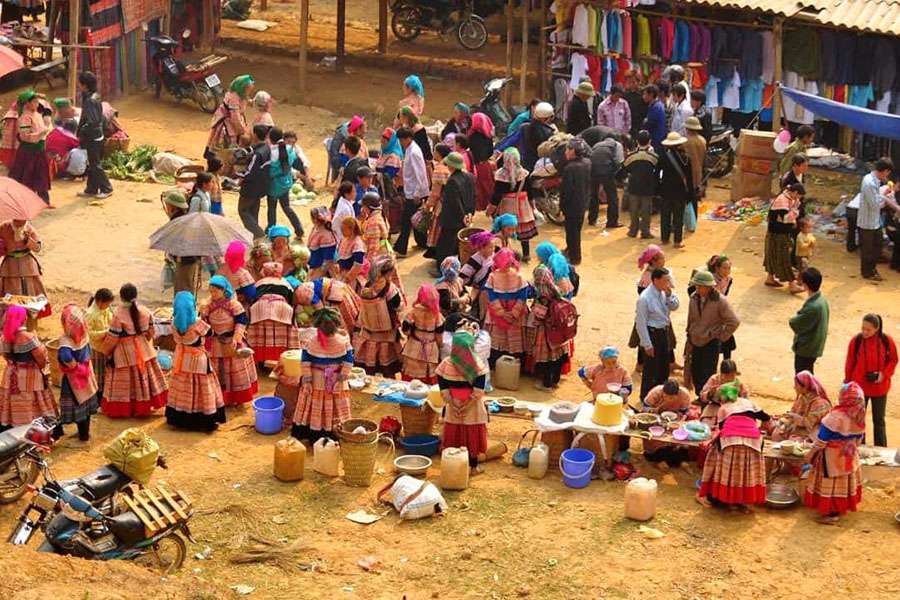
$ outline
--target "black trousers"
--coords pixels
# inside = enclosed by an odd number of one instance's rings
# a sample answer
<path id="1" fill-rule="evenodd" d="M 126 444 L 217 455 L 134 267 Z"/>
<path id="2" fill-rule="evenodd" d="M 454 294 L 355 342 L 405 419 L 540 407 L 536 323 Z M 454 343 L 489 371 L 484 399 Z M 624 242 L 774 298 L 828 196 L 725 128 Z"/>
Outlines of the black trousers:
<path id="1" fill-rule="evenodd" d="M 885 420 L 886 410 L 886 396 L 872 397 L 867 396 L 865 400 L 867 412 L 871 402 L 874 436 L 874 446 L 887 447 L 887 441 Z"/>
<path id="2" fill-rule="evenodd" d="M 405 198 L 404 201 L 400 227 L 400 233 L 394 245 L 394 250 L 399 254 L 403 255 L 407 254 L 409 238 L 412 231 L 412 224 L 411 219 L 416 212 L 421 202 L 421 199 L 413 199 Z"/>
<path id="3" fill-rule="evenodd" d="M 569 261 L 577 264 L 582 260 L 581 247 L 581 234 L 584 222 L 585 212 L 584 205 L 568 208 L 565 212 L 565 227 L 567 255 Z"/>
<path id="4" fill-rule="evenodd" d="M 645 398 L 648 392 L 655 387 L 664 383 L 669 378 L 670 353 L 668 333 L 667 328 L 647 328 L 655 355 L 651 357 L 645 354 L 640 393 L 641 401 Z"/>
<path id="5" fill-rule="evenodd" d="M 85 192 L 89 194 L 108 193 L 112 192 L 112 187 L 108 178 L 101 165 L 103 149 L 103 141 L 81 141 L 82 147 L 87 151 L 88 164 L 86 174 L 86 183 Z"/>
<path id="6" fill-rule="evenodd" d="M 703 388 L 709 378 L 716 373 L 718 367 L 718 363 L 721 344 L 718 340 L 715 340 L 702 347 L 693 347 L 691 354 L 691 372 L 694 388 L 699 393 Z"/>
<path id="7" fill-rule="evenodd" d="M 289 193 L 286 192 L 283 196 L 279 197 L 267 196 L 267 230 L 277 223 L 277 209 L 279 204 L 292 226 L 297 237 L 301 238 L 304 233 L 303 227 L 297 214 L 290 205 L 289 197 Z M 340 227 L 340 224 L 334 224 L 335 227 Z"/>
<path id="8" fill-rule="evenodd" d="M 872 230 L 859 228 L 858 230 L 860 243 L 859 247 L 860 251 L 861 273 L 863 277 L 870 277 L 875 275 L 877 263 L 881 253 L 882 239 L 882 228 Z"/>
<path id="9" fill-rule="evenodd" d="M 535 371 L 542 379 L 542 384 L 546 387 L 552 387 L 559 384 L 561 377 L 562 368 L 568 357 L 564 356 L 557 360 L 538 363 L 535 366 Z"/>
<path id="10" fill-rule="evenodd" d="M 672 235 L 676 244 L 682 242 L 684 229 L 684 212 L 686 204 L 684 199 L 677 199 L 665 196 L 661 198 L 660 207 L 660 230 L 661 242 L 667 243 Z"/>
<path id="11" fill-rule="evenodd" d="M 889 238 L 893 243 L 893 248 L 890 263 L 890 268 L 896 270 L 900 270 L 900 225 L 896 228 L 887 228 L 887 234 Z"/>
<path id="12" fill-rule="evenodd" d="M 603 188 L 607 201 L 607 227 L 618 225 L 619 217 L 619 205 L 615 175 L 592 177 L 592 196 L 588 214 L 588 224 L 595 225 L 598 219 L 600 202 L 599 195 L 599 188 Z"/>
<path id="13" fill-rule="evenodd" d="M 854 252 L 858 247 L 858 240 L 857 221 L 858 209 L 852 208 L 847 208 L 846 212 L 848 224 L 848 228 L 846 242 L 846 247 L 848 252 Z"/>
<path id="14" fill-rule="evenodd" d="M 805 370 L 809 371 L 810 373 L 814 373 L 814 366 L 817 358 L 813 357 L 803 357 L 795 354 L 794 362 L 794 366 L 795 374 Z"/>
<path id="15" fill-rule="evenodd" d="M 265 233 L 258 223 L 261 198 L 257 197 L 240 195 L 238 203 L 238 213 L 242 223 L 247 230 L 253 235 L 254 239 L 265 237 Z"/>

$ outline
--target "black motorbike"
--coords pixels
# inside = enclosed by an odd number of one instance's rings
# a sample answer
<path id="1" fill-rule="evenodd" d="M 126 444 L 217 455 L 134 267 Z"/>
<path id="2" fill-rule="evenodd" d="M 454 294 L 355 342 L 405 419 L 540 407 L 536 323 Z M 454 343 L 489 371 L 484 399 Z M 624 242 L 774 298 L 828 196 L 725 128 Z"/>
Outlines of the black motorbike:
<path id="1" fill-rule="evenodd" d="M 487 31 L 483 18 L 475 13 L 474 0 L 394 0 L 391 6 L 392 15 L 391 28 L 397 38 L 404 41 L 413 41 L 424 31 L 433 31 L 441 35 L 454 33 L 460 45 L 469 50 L 478 50 L 487 43 Z"/>
<path id="2" fill-rule="evenodd" d="M 55 419 L 41 418 L 34 423 L 13 428 L 0 434 L 0 504 L 10 504 L 22 497 L 35 482 L 42 471 L 42 466 L 45 462 L 45 455 L 50 453 L 51 433 L 56 425 Z"/>
<path id="3" fill-rule="evenodd" d="M 711 136 L 707 144 L 707 153 L 705 159 L 705 169 L 708 178 L 719 178 L 724 177 L 730 173 L 735 163 L 735 140 L 732 127 L 723 125 L 713 125 Z"/>
<path id="4" fill-rule="evenodd" d="M 513 105 L 508 108 L 504 106 L 501 97 L 507 85 L 512 82 L 512 78 L 495 78 L 487 81 L 483 87 L 484 93 L 478 104 L 473 107 L 473 111 L 485 113 L 491 120 L 494 126 L 496 136 L 501 139 L 505 137 L 509 126 L 518 114 L 525 110 L 525 107 Z"/>
<path id="5" fill-rule="evenodd" d="M 225 61 L 227 57 L 212 55 L 205 57 L 196 63 L 184 63 L 176 58 L 176 51 L 181 44 L 167 35 L 158 35 L 145 40 L 152 44 L 154 48 L 151 60 L 155 76 L 155 96 L 159 100 L 163 88 L 179 100 L 187 99 L 195 101 L 202 111 L 212 114 L 223 101 L 225 92 L 219 76 L 213 71 L 214 67 Z M 187 40 L 191 34 L 191 30 L 184 30 L 183 39 Z"/>

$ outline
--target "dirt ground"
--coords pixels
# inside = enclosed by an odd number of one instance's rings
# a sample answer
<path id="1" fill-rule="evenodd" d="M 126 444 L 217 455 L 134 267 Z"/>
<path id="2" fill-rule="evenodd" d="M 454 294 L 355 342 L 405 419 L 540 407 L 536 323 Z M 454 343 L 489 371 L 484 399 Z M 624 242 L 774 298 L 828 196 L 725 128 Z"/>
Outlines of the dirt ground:
<path id="1" fill-rule="evenodd" d="M 663 471 L 637 460 L 639 470 L 660 482 L 657 517 L 649 524 L 667 534 L 661 539 L 645 539 L 623 515 L 623 484 L 596 481 L 583 491 L 565 488 L 556 472 L 537 482 L 510 464 L 509 455 L 488 465 L 467 491 L 446 493 L 451 510 L 444 517 L 405 524 L 392 513 L 368 527 L 344 519 L 352 510 L 386 511 L 376 500 L 377 491 L 391 479 L 388 465 L 368 489 L 352 488 L 308 470 L 302 483 L 280 483 L 272 477 L 273 438 L 254 433 L 250 408 L 229 410 L 227 423 L 213 435 L 175 432 L 159 416 L 142 421 L 95 418 L 93 440 L 85 445 L 66 437 L 52 455 L 55 475 L 74 478 L 102 464 L 103 445 L 126 426 L 146 427 L 167 453 L 170 469 L 155 476 L 188 493 L 198 509 L 191 526 L 200 543 L 190 548 L 191 555 L 210 549 L 208 560 L 189 559 L 180 574 L 164 579 L 134 566 L 37 555 L 32 549 L 7 547 L 0 554 L 0 597 L 14 599 L 49 597 L 104 599 L 154 598 L 201 600 L 237 597 L 231 585 L 253 586 L 249 599 L 326 598 L 356 599 L 493 598 L 733 598 L 739 592 L 752 599 L 851 596 L 869 599 L 899 597 L 896 557 L 900 542 L 893 514 L 898 511 L 897 474 L 870 471 L 861 509 L 834 528 L 817 525 L 806 509 L 777 512 L 761 509 L 748 516 L 704 509 L 693 501 L 696 467 Z M 165 221 L 157 198 L 163 186 L 114 182 L 116 194 L 98 207 L 76 198 L 78 183 L 54 183 L 52 195 L 58 210 L 45 212 L 34 222 L 46 245 L 41 257 L 45 282 L 56 307 L 71 299 L 82 303 L 99 285 L 116 289 L 126 280 L 138 284 L 144 302 L 157 307 L 172 298 L 160 289 L 161 254 L 147 249 L 147 236 Z M 702 220 L 684 249 L 668 251 L 682 294 L 690 271 L 716 252 L 726 252 L 734 262 L 735 283 L 729 298 L 741 318 L 736 358 L 755 399 L 774 412 L 786 410 L 792 397 L 789 319 L 803 299 L 762 286 L 763 227 Z M 235 56 L 222 72 L 223 80 L 248 70 L 279 100 L 275 120 L 298 130 L 320 176 L 324 175 L 322 139 L 350 114 L 361 111 L 377 122 L 397 100 L 403 72 L 314 73 L 309 96 L 298 102 L 280 59 Z M 600 346 L 615 344 L 622 348 L 624 365 L 634 365 L 634 352 L 624 347 L 631 328 L 635 299 L 636 259 L 643 246 L 619 229 L 608 233 L 587 226 L 579 308 L 581 316 L 575 366 L 592 363 Z M 823 270 L 832 313 L 828 348 L 816 368 L 833 394 L 841 379 L 846 345 L 865 312 L 881 312 L 890 334 L 900 335 L 900 277 L 889 271 L 885 283 L 874 285 L 859 279 L 857 259 L 832 240 L 823 240 L 814 263 Z M 191 106 L 140 94 L 115 102 L 135 143 L 149 143 L 199 159 L 209 119 Z M 233 565 L 229 560 L 255 536 L 304 546 L 284 564 Z M 429 116 L 440 116 L 457 99 L 478 95 L 477 82 L 429 80 Z M 516 397 L 533 401 L 582 400 L 587 390 L 570 375 L 556 394 L 541 394 L 526 379 Z M 523 420 L 494 418 L 488 436 L 513 450 L 530 423 Z M 426 279 L 428 264 L 417 254 L 399 264 L 409 290 Z M 352 413 L 375 420 L 396 411 L 356 396 Z M 9 531 L 25 501 L 0 508 L 0 531 Z M 900 440 L 900 403 L 889 401 L 889 439 Z M 382 563 L 378 573 L 364 572 L 356 561 L 371 554 Z M 539 237 L 563 245 L 561 228 L 544 226 Z M 673 318 L 682 343 L 686 314 L 682 309 Z M 708 205 L 725 200 L 728 191 L 714 187 Z M 236 217 L 236 196 L 226 195 L 226 215 Z M 47 336 L 58 330 L 55 318 L 40 325 Z M 836 193 L 828 184 L 816 191 L 824 196 Z M 264 378 L 263 391 L 270 391 L 274 382 Z"/>

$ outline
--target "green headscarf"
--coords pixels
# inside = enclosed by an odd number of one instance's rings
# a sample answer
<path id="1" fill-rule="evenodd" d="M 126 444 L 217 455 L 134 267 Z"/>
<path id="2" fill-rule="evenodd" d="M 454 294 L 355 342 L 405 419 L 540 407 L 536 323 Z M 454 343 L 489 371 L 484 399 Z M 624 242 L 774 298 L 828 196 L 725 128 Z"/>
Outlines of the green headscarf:
<path id="1" fill-rule="evenodd" d="M 23 113 L 24 106 L 29 102 L 38 96 L 38 94 L 33 88 L 29 88 L 23 92 L 18 95 L 17 99 L 17 103 L 18 111 L 20 115 Z"/>
<path id="2" fill-rule="evenodd" d="M 466 114 L 466 115 L 470 115 L 470 107 L 466 104 L 461 102 L 457 102 L 454 106 L 455 109 L 460 111 Z"/>
<path id="3" fill-rule="evenodd" d="M 326 335 L 330 335 L 328 331 L 332 333 L 338 329 L 344 324 L 338 310 L 332 307 L 325 307 L 315 311 L 312 318 L 312 323 L 314 327 L 323 331 Z"/>
<path id="4" fill-rule="evenodd" d="M 236 92 L 242 99 L 246 99 L 246 93 L 247 87 L 254 84 L 255 80 L 249 75 L 242 75 L 235 78 L 230 85 L 230 91 Z"/>
<path id="5" fill-rule="evenodd" d="M 735 381 L 721 385 L 717 392 L 717 397 L 720 403 L 727 403 L 736 401 L 740 394 L 740 389 L 741 385 L 739 381 L 735 380 Z"/>
<path id="6" fill-rule="evenodd" d="M 469 383 L 473 383 L 477 377 L 481 374 L 482 369 L 480 364 L 474 353 L 475 339 L 473 335 L 466 331 L 458 331 L 452 335 L 451 361 L 459 370 Z"/>
<path id="7" fill-rule="evenodd" d="M 71 106 L 71 100 L 63 97 L 59 97 L 55 99 L 54 98 L 53 103 L 56 108 L 67 108 Z"/>
<path id="8" fill-rule="evenodd" d="M 406 117 L 409 121 L 410 127 L 415 126 L 420 121 L 413 111 L 409 106 L 404 106 L 400 111 L 400 115 Z"/>

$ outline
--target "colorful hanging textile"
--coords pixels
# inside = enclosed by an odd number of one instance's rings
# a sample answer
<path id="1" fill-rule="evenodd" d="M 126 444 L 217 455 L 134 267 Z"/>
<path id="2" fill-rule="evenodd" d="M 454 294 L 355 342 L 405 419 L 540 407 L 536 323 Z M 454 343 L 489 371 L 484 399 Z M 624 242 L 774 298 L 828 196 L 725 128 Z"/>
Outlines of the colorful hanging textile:
<path id="1" fill-rule="evenodd" d="M 123 35 L 121 7 L 120 0 L 88 0 L 88 8 L 90 20 L 90 30 L 87 36 L 88 43 L 92 45 L 101 45 Z"/>

